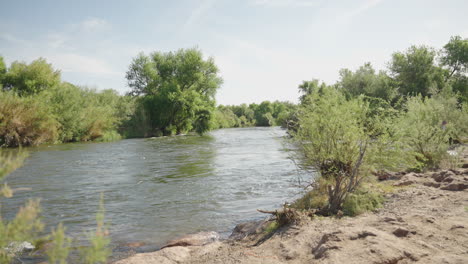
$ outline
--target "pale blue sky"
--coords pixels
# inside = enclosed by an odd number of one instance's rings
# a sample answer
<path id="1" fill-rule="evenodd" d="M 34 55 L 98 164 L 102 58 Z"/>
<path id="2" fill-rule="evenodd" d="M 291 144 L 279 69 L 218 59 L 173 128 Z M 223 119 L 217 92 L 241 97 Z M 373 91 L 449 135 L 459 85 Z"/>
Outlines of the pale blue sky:
<path id="1" fill-rule="evenodd" d="M 39 57 L 44 57 L 62 72 L 62 80 L 99 89 L 112 88 L 124 93 L 130 89 L 126 86 L 125 73 L 132 59 L 140 52 L 169 51 L 198 46 L 206 56 L 213 56 L 225 82 L 217 95 L 217 103 L 222 104 L 234 104 L 258 102 L 265 100 L 287 100 L 296 102 L 298 97 L 297 85 L 302 81 L 317 78 L 331 83 L 336 81 L 341 68 L 355 69 L 366 62 L 370 62 L 378 69 L 383 69 L 390 58 L 392 52 L 404 50 L 413 44 L 423 44 L 440 48 L 454 35 L 468 36 L 468 0 L 431 1 L 427 0 L 348 0 L 336 1 L 314 0 L 255 0 L 115 1 L 48 1 L 20 0 L 10 1 L 0 0 L 0 53 L 9 65 L 14 59 L 29 62 Z"/>

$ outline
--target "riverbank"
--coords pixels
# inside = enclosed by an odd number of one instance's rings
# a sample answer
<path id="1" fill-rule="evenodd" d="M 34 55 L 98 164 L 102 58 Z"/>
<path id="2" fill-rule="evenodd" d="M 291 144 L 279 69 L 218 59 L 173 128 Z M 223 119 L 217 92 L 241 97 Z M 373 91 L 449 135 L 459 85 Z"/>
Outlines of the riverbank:
<path id="1" fill-rule="evenodd" d="M 165 248 L 157 252 L 137 254 L 126 259 L 115 262 L 117 264 L 164 263 L 190 263 L 194 264 L 209 263 L 408 263 L 416 262 L 425 263 L 468 263 L 468 167 L 454 170 L 444 170 L 432 172 L 400 174 L 384 181 L 390 185 L 395 186 L 395 191 L 386 195 L 386 201 L 383 208 L 373 213 L 367 213 L 356 217 L 330 218 L 317 218 L 305 220 L 297 224 L 284 227 L 271 233 L 261 228 L 242 239 L 221 241 L 202 246 L 178 246 Z"/>

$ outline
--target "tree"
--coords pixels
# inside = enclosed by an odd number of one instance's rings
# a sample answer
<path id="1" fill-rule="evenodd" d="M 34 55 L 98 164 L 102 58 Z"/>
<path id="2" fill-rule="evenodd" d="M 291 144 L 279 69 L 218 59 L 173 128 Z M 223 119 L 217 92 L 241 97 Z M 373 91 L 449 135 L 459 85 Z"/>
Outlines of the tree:
<path id="1" fill-rule="evenodd" d="M 3 83 L 4 77 L 6 73 L 6 66 L 5 64 L 2 56 L 0 56 L 0 90 L 3 89 Z"/>
<path id="2" fill-rule="evenodd" d="M 48 64 L 45 59 L 40 58 L 30 63 L 29 65 L 23 62 L 14 61 L 4 76 L 3 81 L 3 90 L 13 90 L 22 96 L 35 94 L 59 84 L 61 82 L 60 71 L 53 69 L 51 64 Z"/>
<path id="3" fill-rule="evenodd" d="M 298 86 L 299 90 L 299 93 L 301 93 L 300 100 L 300 102 L 304 102 L 304 100 L 306 97 L 314 92 L 322 92 L 327 86 L 324 82 L 320 83 L 321 82 L 317 79 L 313 79 L 312 81 L 304 81 Z"/>
<path id="4" fill-rule="evenodd" d="M 376 73 L 370 63 L 366 63 L 354 72 L 347 69 L 342 69 L 340 72 L 340 80 L 336 85 L 349 97 L 353 97 L 361 95 L 365 95 L 371 97 L 380 98 L 387 101 L 391 101 L 398 95 L 397 89 L 385 72 Z"/>
<path id="5" fill-rule="evenodd" d="M 389 66 L 390 72 L 398 87 L 399 91 L 402 95 L 419 95 L 426 96 L 431 94 L 435 91 L 440 90 L 444 85 L 443 70 L 434 64 L 435 56 L 436 52 L 432 49 L 425 46 L 411 46 L 405 53 L 397 52 L 392 55 L 392 59 Z"/>
<path id="6" fill-rule="evenodd" d="M 468 39 L 463 39 L 459 36 L 453 36 L 450 40 L 443 48 L 441 62 L 444 66 L 448 68 L 449 72 L 447 77 L 449 78 L 454 75 L 461 74 L 468 74 Z"/>
<path id="7" fill-rule="evenodd" d="M 270 126 L 274 125 L 274 119 L 272 115 L 274 111 L 273 106 L 270 101 L 263 101 L 257 108 L 255 111 L 255 115 L 256 125 L 259 126 Z"/>
<path id="8" fill-rule="evenodd" d="M 453 36 L 450 40 L 444 47 L 442 51 L 441 64 L 447 69 L 446 82 L 449 82 L 455 92 L 458 92 L 460 97 L 461 97 L 461 101 L 468 101 L 468 39 L 463 39 L 459 36 Z"/>
<path id="9" fill-rule="evenodd" d="M 218 70 L 212 58 L 204 59 L 200 49 L 181 49 L 177 51 L 164 53 L 155 52 L 147 56 L 141 53 L 133 60 L 126 75 L 132 95 L 147 97 L 144 101 L 147 112 L 150 116 L 151 130 L 150 134 L 157 134 L 159 130 L 164 134 L 180 133 L 191 130 L 194 126 L 199 133 L 203 133 L 208 130 L 207 126 L 213 115 L 216 90 L 221 86 L 222 80 L 218 75 Z"/>

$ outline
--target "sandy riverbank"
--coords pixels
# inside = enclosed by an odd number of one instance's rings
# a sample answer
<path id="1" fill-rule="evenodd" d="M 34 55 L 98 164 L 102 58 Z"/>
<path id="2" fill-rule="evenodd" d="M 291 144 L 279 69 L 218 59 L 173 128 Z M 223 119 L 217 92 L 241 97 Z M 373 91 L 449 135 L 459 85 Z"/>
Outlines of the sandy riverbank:
<path id="1" fill-rule="evenodd" d="M 204 246 L 168 247 L 156 252 L 138 254 L 117 262 L 117 264 L 128 264 L 157 263 L 161 264 L 188 263 L 196 264 L 207 263 L 379 263 L 384 264 L 417 262 L 422 263 L 468 263 L 468 168 L 462 168 L 455 170 L 450 170 L 422 173 L 409 173 L 387 182 L 398 187 L 395 192 L 387 195 L 384 207 L 377 212 L 364 214 L 356 217 L 330 218 L 319 218 L 303 221 L 299 224 L 284 227 L 269 235 L 261 231 L 239 240 L 218 241 Z"/>

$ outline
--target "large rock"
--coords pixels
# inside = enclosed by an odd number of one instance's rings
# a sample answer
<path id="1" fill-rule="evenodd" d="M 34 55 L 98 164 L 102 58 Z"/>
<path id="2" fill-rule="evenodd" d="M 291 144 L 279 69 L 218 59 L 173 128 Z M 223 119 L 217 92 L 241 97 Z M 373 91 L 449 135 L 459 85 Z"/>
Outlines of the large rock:
<path id="1" fill-rule="evenodd" d="M 218 233 L 213 231 L 209 231 L 211 232 L 202 232 L 194 234 L 187 235 L 177 239 L 169 241 L 166 245 L 161 248 L 163 248 L 179 246 L 200 246 L 208 244 L 219 240 L 220 237 Z"/>

